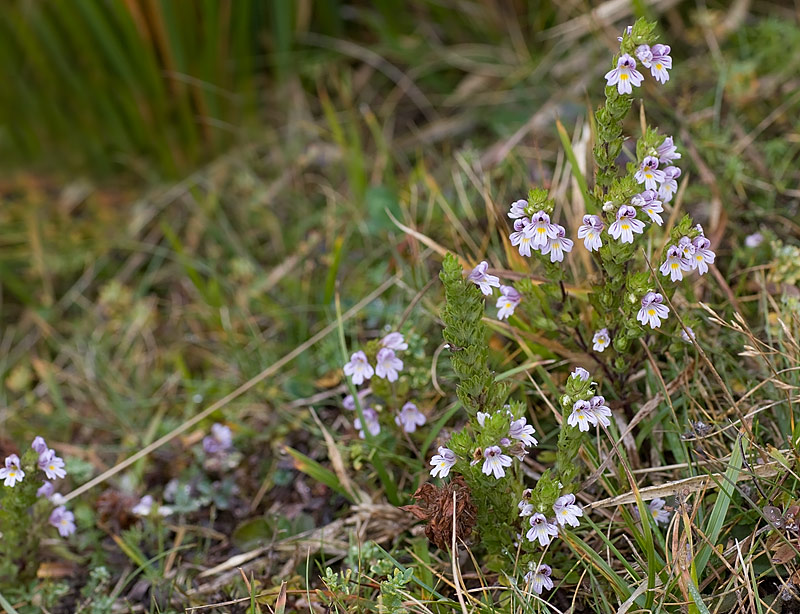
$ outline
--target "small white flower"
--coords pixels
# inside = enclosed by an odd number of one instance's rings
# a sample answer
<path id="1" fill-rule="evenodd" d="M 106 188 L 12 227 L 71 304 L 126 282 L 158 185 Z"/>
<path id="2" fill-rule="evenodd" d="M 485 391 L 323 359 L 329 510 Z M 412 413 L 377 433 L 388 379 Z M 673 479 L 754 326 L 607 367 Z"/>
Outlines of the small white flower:
<path id="1" fill-rule="evenodd" d="M 373 408 L 367 407 L 362 409 L 362 411 L 367 428 L 372 436 L 377 436 L 380 432 L 380 425 L 377 412 Z M 354 421 L 354 428 L 358 430 L 359 438 L 364 439 L 366 438 L 365 433 L 360 418 L 356 418 Z"/>
<path id="2" fill-rule="evenodd" d="M 518 508 L 520 511 L 519 516 L 524 517 L 531 516 L 534 512 L 534 506 L 528 501 L 524 499 L 518 503 Z"/>
<path id="3" fill-rule="evenodd" d="M 491 417 L 492 416 L 488 413 L 478 411 L 476 415 L 476 418 L 478 422 L 481 427 L 484 427 L 486 419 Z"/>
<path id="4" fill-rule="evenodd" d="M 609 419 L 612 415 L 610 408 L 606 406 L 604 397 L 600 395 L 596 395 L 589 400 L 591 412 L 594 416 L 596 421 L 595 424 L 599 424 L 605 427 L 609 427 L 611 423 Z"/>
<path id="5" fill-rule="evenodd" d="M 622 205 L 616 215 L 616 220 L 609 228 L 609 234 L 615 239 L 620 240 L 624 243 L 633 243 L 634 237 L 634 233 L 642 233 L 644 229 L 644 223 L 636 219 L 636 209 L 628 205 Z"/>
<path id="6" fill-rule="evenodd" d="M 655 498 L 648 504 L 649 512 L 657 524 L 663 524 L 665 525 L 669 523 L 671 517 L 671 513 L 664 509 L 666 503 L 664 499 L 659 498 Z M 637 518 L 639 517 L 638 506 L 634 508 L 634 514 Z"/>
<path id="7" fill-rule="evenodd" d="M 534 446 L 538 445 L 538 441 L 533 436 L 535 430 L 533 426 L 526 423 L 526 418 L 523 417 L 511 422 L 508 437 L 521 441 L 525 447 L 532 445 Z"/>
<path id="8" fill-rule="evenodd" d="M 522 298 L 519 292 L 511 286 L 500 285 L 500 291 L 501 295 L 498 299 L 496 305 L 498 312 L 498 319 L 502 320 L 512 316 L 516 308 L 520 303 Z"/>
<path id="9" fill-rule="evenodd" d="M 396 351 L 407 350 L 409 345 L 406 343 L 402 334 L 398 332 L 392 332 L 383 337 L 380 343 L 382 347 Z"/>
<path id="10" fill-rule="evenodd" d="M 580 506 L 575 503 L 575 498 L 574 494 L 565 494 L 557 499 L 553 506 L 556 522 L 562 526 L 568 524 L 573 527 L 576 527 L 580 524 L 578 518 L 584 515 Z"/>
<path id="11" fill-rule="evenodd" d="M 641 83 L 643 79 L 643 75 L 636 70 L 636 62 L 629 54 L 624 54 L 617 60 L 617 67 L 604 75 L 607 82 L 607 86 L 612 86 L 616 85 L 619 94 L 632 94 L 632 86 L 638 87 Z"/>
<path id="12" fill-rule="evenodd" d="M 374 373 L 372 366 L 368 362 L 366 355 L 363 351 L 357 351 L 351 355 L 351 361 L 344 365 L 344 374 L 351 376 L 353 384 L 357 386 L 362 384 L 364 380 L 370 379 Z"/>
<path id="13" fill-rule="evenodd" d="M 545 564 L 541 564 L 535 572 L 531 571 L 525 574 L 524 578 L 525 582 L 530 584 L 530 589 L 537 594 L 542 594 L 543 590 L 551 590 L 553 587 L 553 581 L 551 577 L 551 568 Z"/>
<path id="14" fill-rule="evenodd" d="M 747 236 L 744 242 L 746 247 L 753 249 L 761 245 L 764 239 L 762 233 L 757 232 Z"/>
<path id="15" fill-rule="evenodd" d="M 571 374 L 571 377 L 575 377 L 579 379 L 584 382 L 589 380 L 590 376 L 589 372 L 583 367 L 576 367 Z"/>
<path id="16" fill-rule="evenodd" d="M 694 248 L 694 266 L 700 275 L 705 274 L 708 270 L 708 264 L 715 262 L 715 254 L 710 248 L 711 242 L 703 236 L 698 236 L 691 241 Z"/>
<path id="17" fill-rule="evenodd" d="M 447 476 L 450 470 L 457 462 L 457 456 L 453 451 L 445 447 L 441 446 L 438 449 L 438 454 L 433 456 L 430 461 L 430 465 L 434 466 L 430 472 L 432 477 L 438 477 L 443 478 Z"/>
<path id="18" fill-rule="evenodd" d="M 528 205 L 528 200 L 520 200 L 514 201 L 511 205 L 508 217 L 512 219 L 517 219 L 525 217 L 527 215 L 525 210 Z"/>
<path id="19" fill-rule="evenodd" d="M 683 272 L 689 265 L 686 260 L 680 247 L 674 245 L 669 247 L 666 253 L 666 258 L 659 269 L 663 276 L 669 275 L 673 282 L 679 281 L 683 279 Z"/>
<path id="20" fill-rule="evenodd" d="M 498 446 L 488 446 L 483 452 L 484 462 L 482 468 L 482 473 L 486 475 L 493 474 L 497 480 L 505 476 L 505 472 L 504 467 L 509 467 L 512 463 L 511 457 L 502 453 L 502 449 Z"/>
<path id="21" fill-rule="evenodd" d="M 691 344 L 696 338 L 695 334 L 691 327 L 687 326 L 686 325 L 686 329 L 681 331 L 681 337 L 684 342 Z M 688 330 L 688 335 L 687 333 Z"/>
<path id="22" fill-rule="evenodd" d="M 379 350 L 376 359 L 375 373 L 378 377 L 387 379 L 390 383 L 398 380 L 399 374 L 403 367 L 403 361 L 396 357 L 394 350 L 385 347 Z"/>
<path id="23" fill-rule="evenodd" d="M 486 261 L 482 261 L 471 271 L 467 278 L 470 281 L 476 284 L 484 295 L 492 295 L 492 287 L 500 287 L 499 277 L 487 274 L 488 264 Z"/>
<path id="24" fill-rule="evenodd" d="M 131 510 L 132 514 L 142 517 L 147 517 L 151 515 L 155 501 L 151 495 L 145 495 Z M 160 516 L 165 517 L 172 514 L 172 509 L 166 506 L 158 506 L 157 511 Z"/>
<path id="25" fill-rule="evenodd" d="M 531 237 L 533 247 L 537 249 L 543 249 L 547 244 L 549 239 L 553 239 L 557 237 L 558 231 L 556 226 L 550 222 L 549 214 L 543 211 L 538 211 L 531 216 L 530 223 L 523 229 L 527 236 Z"/>
<path id="26" fill-rule="evenodd" d="M 681 174 L 681 169 L 674 166 L 669 166 L 664 169 L 665 180 L 660 187 L 658 193 L 664 202 L 670 202 L 677 191 L 678 186 L 677 181 Z"/>
<path id="27" fill-rule="evenodd" d="M 603 352 L 607 348 L 611 341 L 609 333 L 607 328 L 602 328 L 595 333 L 592 340 L 593 342 L 593 350 L 599 352 Z"/>
<path id="28" fill-rule="evenodd" d="M 19 457 L 16 454 L 12 454 L 5 458 L 5 467 L 0 468 L 0 479 L 4 480 L 4 485 L 8 487 L 14 487 L 17 482 L 21 482 L 25 478 L 25 473 L 21 470 Z"/>
<path id="29" fill-rule="evenodd" d="M 589 429 L 590 424 L 597 424 L 597 420 L 594 415 L 588 402 L 584 400 L 579 400 L 574 403 L 572 412 L 567 420 L 569 426 L 578 427 L 580 431 L 587 432 Z"/>
<path id="30" fill-rule="evenodd" d="M 565 229 L 559 225 L 555 225 L 556 229 L 556 237 L 550 238 L 542 248 L 540 252 L 544 255 L 550 254 L 550 258 L 551 262 L 562 262 L 564 258 L 564 254 L 570 252 L 573 246 L 573 241 L 565 237 Z"/>
<path id="31" fill-rule="evenodd" d="M 642 162 L 634 177 L 639 184 L 644 183 L 646 189 L 658 191 L 658 184 L 665 182 L 665 175 L 664 171 L 658 169 L 659 165 L 659 159 L 654 156 L 646 156 Z"/>
<path id="32" fill-rule="evenodd" d="M 66 476 L 66 472 L 64 468 L 65 464 L 63 460 L 55 454 L 55 450 L 49 449 L 45 451 L 45 453 L 40 455 L 38 462 L 38 467 L 45 472 L 46 477 L 50 480 L 60 479 Z"/>
<path id="33" fill-rule="evenodd" d="M 637 315 L 637 320 L 644 325 L 649 324 L 650 327 L 654 329 L 660 326 L 662 319 L 667 319 L 669 312 L 669 308 L 662 304 L 663 296 L 659 293 L 653 292 L 649 292 L 642 298 L 641 307 Z"/>
<path id="34" fill-rule="evenodd" d="M 605 226 L 603 222 L 599 216 L 587 214 L 583 216 L 582 224 L 578 230 L 578 238 L 584 240 L 584 244 L 587 250 L 591 252 L 598 250 L 602 246 L 601 233 Z"/>
<path id="35" fill-rule="evenodd" d="M 425 415 L 421 413 L 415 404 L 411 402 L 407 402 L 402 408 L 399 414 L 395 418 L 396 425 L 403 427 L 404 431 L 409 433 L 414 432 L 418 426 L 422 426 L 426 423 L 426 419 Z"/>
<path id="36" fill-rule="evenodd" d="M 551 524 L 543 514 L 539 513 L 535 513 L 531 517 L 529 522 L 531 527 L 526 534 L 527 539 L 532 542 L 538 540 L 541 546 L 547 546 L 554 538 L 558 536 L 558 529 L 555 524 Z"/>
<path id="37" fill-rule="evenodd" d="M 518 246 L 519 253 L 523 256 L 529 257 L 531 256 L 532 238 L 526 230 L 530 223 L 529 219 L 526 217 L 515 219 L 514 226 L 515 232 L 511 233 L 509 237 L 512 246 Z"/>

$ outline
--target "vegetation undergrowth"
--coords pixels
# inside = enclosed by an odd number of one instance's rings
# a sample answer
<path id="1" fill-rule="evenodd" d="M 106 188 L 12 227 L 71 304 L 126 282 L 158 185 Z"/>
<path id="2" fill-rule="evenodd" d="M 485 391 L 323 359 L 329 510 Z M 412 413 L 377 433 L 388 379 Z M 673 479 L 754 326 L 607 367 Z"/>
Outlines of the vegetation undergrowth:
<path id="1" fill-rule="evenodd" d="M 413 2 L 408 15 L 390 1 L 368 8 L 356 3 L 331 3 L 336 16 L 290 14 L 294 28 L 263 43 L 288 61 L 281 69 L 275 56 L 258 79 L 282 70 L 264 117 L 238 115 L 253 83 L 229 82 L 243 97 L 216 117 L 265 130 L 249 131 L 244 145 L 171 185 L 115 188 L 28 171 L 4 181 L 2 409 L 0 487 L 0 609 L 10 612 L 210 611 L 471 612 L 793 611 L 797 604 L 796 413 L 799 357 L 796 69 L 800 37 L 795 13 L 769 4 L 731 12 L 726 5 L 653 7 L 647 21 L 616 13 L 613 26 L 599 27 L 574 6 L 513 7 L 512 16 L 490 5 Z M 105 160 L 97 177 L 121 166 L 145 177 L 177 175 L 240 138 L 194 138 L 187 122 L 203 101 L 188 87 L 176 125 L 160 130 L 173 111 L 147 116 L 138 146 L 116 130 L 93 142 L 105 152 L 137 152 Z M 99 154 L 70 137 L 70 168 L 83 168 Z M 73 127 L 104 125 L 95 100 Z M 196 59 L 226 79 L 224 57 Z M 74 39 L 87 15 L 84 6 L 63 33 Z M 619 86 L 624 70 L 643 72 L 640 86 Z M 666 84 L 654 60 L 674 57 Z M 259 23 L 287 23 L 278 11 Z"/>

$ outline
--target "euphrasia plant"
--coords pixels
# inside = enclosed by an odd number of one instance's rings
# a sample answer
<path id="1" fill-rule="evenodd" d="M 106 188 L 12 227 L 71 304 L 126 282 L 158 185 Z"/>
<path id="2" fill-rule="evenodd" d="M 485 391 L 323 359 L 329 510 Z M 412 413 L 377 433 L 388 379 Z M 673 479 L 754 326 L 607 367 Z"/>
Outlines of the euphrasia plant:
<path id="1" fill-rule="evenodd" d="M 685 215 L 664 238 L 662 214 L 671 209 L 681 172 L 676 163 L 682 157 L 672 139 L 648 125 L 636 142 L 635 151 L 623 152 L 625 119 L 632 107 L 635 92 L 645 78 L 640 68 L 662 84 L 668 80 L 672 62 L 669 45 L 656 44 L 655 25 L 640 19 L 620 36 L 620 48 L 606 76 L 605 102 L 595 114 L 594 179 L 591 189 L 581 177 L 586 212 L 579 227 L 569 230 L 555 221 L 555 202 L 543 188 L 531 189 L 527 199 L 514 201 L 507 216 L 514 221 L 508 242 L 524 257 L 543 267 L 544 283 L 524 274 L 526 261 L 513 257 L 512 267 L 523 271 L 523 279 L 503 286 L 484 260 L 464 278 L 461 265 L 452 254 L 445 258 L 441 275 L 447 303 L 442 314 L 453 367 L 458 378 L 457 395 L 469 415 L 469 423 L 446 443 L 431 460 L 433 476 L 463 475 L 478 507 L 478 532 L 494 567 L 515 568 L 521 561 L 528 587 L 538 593 L 553 587 L 548 548 L 560 533 L 577 527 L 584 512 L 574 497 L 583 471 L 577 455 L 590 430 L 611 428 L 612 413 L 600 391 L 615 396 L 626 411 L 631 411 L 629 376 L 639 369 L 647 347 L 655 356 L 673 342 L 693 342 L 694 333 L 669 314 L 677 282 L 690 273 L 705 274 L 715 257 L 702 228 Z M 496 381 L 488 363 L 488 329 L 482 321 L 486 299 L 498 288 L 497 317 L 525 331 L 534 331 L 558 342 L 568 353 L 584 355 L 603 376 L 597 384 L 584 367 L 576 368 L 567 379 L 560 401 L 561 416 L 555 466 L 544 472 L 535 485 L 527 489 L 518 463 L 536 443 L 523 402 L 507 400 L 509 387 Z M 592 268 L 571 284 L 564 262 L 574 248 L 573 235 L 590 254 Z M 655 521 L 664 521 L 663 501 L 657 500 L 649 511 Z M 649 251 L 653 245 L 663 245 L 663 253 Z M 581 285 L 584 292 L 571 291 Z"/>
<path id="2" fill-rule="evenodd" d="M 55 492 L 54 481 L 66 476 L 64 461 L 48 446 L 42 437 L 35 437 L 31 446 L 22 456 L 12 454 L 5 458 L 4 465 L 0 470 L 0 524 L 0 584 L 12 587 L 15 579 L 29 580 L 35 577 L 39 560 L 39 539 L 45 532 L 42 526 L 49 525 L 65 538 L 75 532 L 74 515 L 61 504 L 59 493 Z"/>

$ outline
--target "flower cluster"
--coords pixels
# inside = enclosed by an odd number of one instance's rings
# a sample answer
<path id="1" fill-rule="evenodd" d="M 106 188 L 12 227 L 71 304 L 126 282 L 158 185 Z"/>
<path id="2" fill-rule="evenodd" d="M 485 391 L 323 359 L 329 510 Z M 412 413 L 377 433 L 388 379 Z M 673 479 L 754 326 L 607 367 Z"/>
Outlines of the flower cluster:
<path id="1" fill-rule="evenodd" d="M 479 429 L 488 431 L 497 429 L 499 425 L 507 425 L 501 433 L 501 437 L 490 445 L 472 450 L 471 466 L 481 463 L 481 473 L 487 476 L 492 475 L 496 480 L 506 476 L 506 469 L 512 465 L 512 456 L 522 460 L 527 453 L 527 447 L 538 445 L 538 441 L 533 437 L 535 430 L 533 426 L 528 424 L 525 416 L 516 419 L 509 404 L 501 410 L 492 414 L 477 412 L 476 419 Z M 446 477 L 459 459 L 455 452 L 446 447 L 438 447 L 438 454 L 433 456 L 430 462 L 432 476 Z"/>
<path id="2" fill-rule="evenodd" d="M 654 79 L 662 84 L 669 80 L 668 70 L 672 68 L 672 59 L 670 55 L 671 49 L 669 45 L 658 44 L 651 46 L 643 44 L 636 48 L 635 55 L 644 68 L 649 69 Z M 623 53 L 618 57 L 616 67 L 604 75 L 609 87 L 616 86 L 619 94 L 632 94 L 632 88 L 640 86 L 644 78 L 642 74 L 637 70 L 637 62 L 629 53 Z M 630 35 L 630 30 L 626 30 L 626 35 Z M 624 38 L 617 39 L 622 42 Z"/>
<path id="3" fill-rule="evenodd" d="M 371 365 L 365 351 L 358 351 L 352 354 L 351 359 L 344 367 L 344 373 L 352 378 L 353 384 L 360 385 L 374 375 L 391 383 L 396 382 L 404 366 L 403 362 L 396 353 L 408 349 L 408 345 L 401 333 L 392 331 L 381 339 L 375 357 L 375 368 Z M 358 404 L 362 408 L 363 424 L 361 417 L 354 418 L 354 426 L 363 440 L 366 436 L 365 429 L 373 436 L 379 435 L 381 429 L 378 411 L 367 403 L 368 388 L 357 392 Z M 408 401 L 403 405 L 394 418 L 396 424 L 409 434 L 427 422 L 425 414 L 421 412 L 415 403 Z M 356 399 L 351 395 L 347 395 L 342 402 L 346 410 L 356 411 Z"/>
<path id="4" fill-rule="evenodd" d="M 214 423 L 211 428 L 211 433 L 202 440 L 203 448 L 206 454 L 216 456 L 225 456 L 233 447 L 233 435 L 231 430 L 228 426 L 218 423 Z"/>
<path id="5" fill-rule="evenodd" d="M 542 210 L 532 210 L 534 206 L 523 200 L 519 200 L 512 203 L 508 216 L 514 220 L 514 231 L 509 236 L 512 246 L 516 246 L 522 256 L 531 257 L 531 250 L 539 251 L 543 255 L 549 255 L 552 263 L 564 261 L 564 254 L 572 251 L 573 241 L 567 238 L 565 228 L 558 224 L 552 223 L 549 214 Z"/>
<path id="6" fill-rule="evenodd" d="M 67 537 L 76 531 L 73 513 L 67 510 L 61 503 L 62 496 L 55 492 L 55 486 L 53 482 L 66 476 L 65 463 L 63 459 L 56 455 L 56 451 L 48 447 L 43 437 L 36 435 L 30 447 L 35 452 L 35 463 L 27 460 L 25 465 L 26 469 L 39 469 L 45 476 L 29 477 L 42 484 L 36 489 L 36 496 L 47 499 L 58 506 L 53 509 L 49 519 L 49 524 L 57 529 L 61 537 Z M 12 454 L 4 459 L 4 467 L 0 468 L 0 478 L 6 488 L 13 488 L 26 479 L 26 472 L 23 468 L 21 458 L 16 454 Z"/>
<path id="7" fill-rule="evenodd" d="M 384 378 L 391 382 L 397 381 L 400 372 L 403 368 L 403 361 L 396 356 L 397 351 L 406 350 L 408 346 L 401 333 L 394 332 L 385 336 L 381 341 L 381 347 L 378 351 L 375 360 L 376 364 L 374 368 L 369 362 L 366 353 L 362 351 L 357 351 L 351 355 L 351 360 L 344 365 L 344 373 L 351 377 L 353 384 L 358 386 L 375 375 L 380 378 Z"/>
<path id="8" fill-rule="evenodd" d="M 669 276 L 672 281 L 679 281 L 683 279 L 683 274 L 696 270 L 701 276 L 708 271 L 708 265 L 715 261 L 715 253 L 710 249 L 711 243 L 704 235 L 703 227 L 698 224 L 694 229 L 695 237 L 685 235 L 681 236 L 667 247 L 665 259 L 659 269 L 663 276 Z"/>
<path id="9" fill-rule="evenodd" d="M 559 526 L 565 526 L 578 527 L 580 522 L 579 518 L 584 515 L 582 508 L 574 502 L 576 501 L 574 494 L 568 493 L 558 497 L 552 507 L 553 516 L 549 518 L 543 513 L 535 511 L 535 507 L 530 501 L 532 494 L 531 489 L 526 489 L 523 493 L 523 497 L 518 506 L 521 517 L 529 517 L 530 527 L 526 534 L 526 538 L 532 542 L 538 541 L 543 548 L 547 546 L 559 535 Z"/>

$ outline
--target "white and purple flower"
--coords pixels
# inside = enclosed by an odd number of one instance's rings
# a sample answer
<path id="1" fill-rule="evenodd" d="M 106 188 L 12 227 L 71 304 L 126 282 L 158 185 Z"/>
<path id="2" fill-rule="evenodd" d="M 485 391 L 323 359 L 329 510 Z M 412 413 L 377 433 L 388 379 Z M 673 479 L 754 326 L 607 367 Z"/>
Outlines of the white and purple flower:
<path id="1" fill-rule="evenodd" d="M 380 432 L 380 425 L 377 412 L 372 407 L 364 407 L 362 410 L 367 429 L 372 436 L 377 436 Z M 366 438 L 362 423 L 360 418 L 355 418 L 354 423 L 354 428 L 358 430 L 359 438 L 364 439 Z"/>
<path id="2" fill-rule="evenodd" d="M 398 332 L 391 332 L 382 338 L 380 342 L 380 346 L 396 351 L 408 350 L 408 344 L 406 343 L 402 334 Z"/>
<path id="3" fill-rule="evenodd" d="M 667 319 L 669 312 L 669 308 L 663 304 L 663 296 L 659 293 L 651 291 L 645 294 L 641 301 L 641 308 L 637 315 L 637 320 L 643 325 L 649 324 L 652 329 L 659 327 L 662 319 Z"/>
<path id="4" fill-rule="evenodd" d="M 54 508 L 49 517 L 49 524 L 57 529 L 59 533 L 62 537 L 67 537 L 75 532 L 76 528 L 73 513 L 69 511 L 63 506 L 59 506 Z"/>
<path id="5" fill-rule="evenodd" d="M 669 164 L 673 161 L 682 157 L 673 142 L 673 137 L 669 136 L 664 138 L 664 141 L 655 149 L 660 163 L 665 165 Z"/>
<path id="6" fill-rule="evenodd" d="M 172 514 L 172 509 L 167 506 L 159 505 L 156 508 L 156 503 L 154 499 L 151 495 L 144 495 L 131 510 L 134 515 L 142 517 L 149 517 L 155 509 L 160 516 L 165 517 Z"/>
<path id="7" fill-rule="evenodd" d="M 671 49 L 669 45 L 657 44 L 650 49 L 652 56 L 649 67 L 653 77 L 662 84 L 669 80 L 668 69 L 672 69 L 672 59 L 670 55 Z"/>
<path id="8" fill-rule="evenodd" d="M 553 507 L 556 522 L 562 526 L 568 524 L 573 527 L 576 527 L 580 524 L 578 518 L 584 515 L 580 506 L 575 503 L 575 498 L 574 494 L 565 494 L 556 500 Z"/>
<path id="9" fill-rule="evenodd" d="M 537 211 L 530 217 L 530 224 L 525 226 L 524 231 L 527 236 L 531 238 L 533 247 L 537 249 L 543 249 L 549 241 L 558 237 L 558 227 L 550 222 L 550 217 L 545 211 Z"/>
<path id="10" fill-rule="evenodd" d="M 682 172 L 680 168 L 675 166 L 669 166 L 663 169 L 665 179 L 661 185 L 658 192 L 659 195 L 664 202 L 670 202 L 677 191 L 678 188 L 677 179 L 681 176 Z"/>
<path id="11" fill-rule="evenodd" d="M 646 189 L 657 191 L 659 184 L 664 182 L 665 178 L 664 171 L 659 170 L 659 159 L 654 156 L 646 156 L 640 165 L 634 176 L 635 180 L 639 183 L 644 184 Z"/>
<path id="12" fill-rule="evenodd" d="M 430 463 L 434 468 L 430 471 L 432 477 L 438 477 L 443 478 L 447 476 L 450 470 L 457 462 L 457 456 L 453 451 L 445 447 L 441 446 L 438 449 L 438 453 L 431 458 Z"/>
<path id="13" fill-rule="evenodd" d="M 550 523 L 544 515 L 540 513 L 536 513 L 531 516 L 529 521 L 531 528 L 527 531 L 526 536 L 529 541 L 533 542 L 538 540 L 541 546 L 546 547 L 553 539 L 558 536 L 558 530 L 557 525 Z"/>
<path id="14" fill-rule="evenodd" d="M 601 395 L 594 395 L 589 401 L 591 412 L 596 420 L 595 424 L 601 425 L 607 428 L 611 425 L 609 419 L 612 415 L 610 408 L 605 405 L 605 398 Z"/>
<path id="15" fill-rule="evenodd" d="M 5 458 L 4 467 L 0 469 L 0 479 L 4 480 L 4 485 L 8 487 L 14 487 L 16 483 L 20 482 L 24 479 L 25 475 L 24 471 L 20 467 L 20 460 L 17 454 L 12 454 Z"/>
<path id="16" fill-rule="evenodd" d="M 655 223 L 659 226 L 663 224 L 663 219 L 659 214 L 663 212 L 662 201 L 658 199 L 658 194 L 653 190 L 646 190 L 632 197 L 631 201 L 631 205 L 639 207 L 647 214 L 651 221 Z"/>
<path id="17" fill-rule="evenodd" d="M 50 480 L 60 479 L 66 476 L 66 472 L 64 468 L 65 464 L 64 460 L 56 455 L 55 451 L 51 449 L 47 449 L 44 453 L 40 454 L 38 461 L 38 468 L 45 472 L 46 477 Z"/>
<path id="18" fill-rule="evenodd" d="M 619 94 L 632 94 L 632 86 L 639 87 L 643 79 L 643 75 L 636 70 L 636 61 L 628 54 L 622 54 L 617 62 L 617 66 L 604 75 L 608 86 L 612 86 L 616 85 Z"/>
<path id="19" fill-rule="evenodd" d="M 591 252 L 599 249 L 602 245 L 601 234 L 605 226 L 601 218 L 596 215 L 587 214 L 583 216 L 582 224 L 578 230 L 578 238 L 584 240 L 584 244 L 587 250 Z"/>
<path id="20" fill-rule="evenodd" d="M 505 467 L 510 467 L 512 463 L 511 457 L 502 453 L 502 449 L 498 446 L 490 446 L 483 450 L 483 454 L 484 462 L 482 468 L 482 473 L 486 475 L 493 474 L 497 480 L 505 476 Z"/>
<path id="21" fill-rule="evenodd" d="M 416 428 L 425 424 L 426 420 L 425 414 L 421 413 L 415 404 L 411 402 L 407 402 L 403 406 L 399 414 L 395 417 L 395 421 L 398 426 L 402 426 L 403 430 L 408 433 L 415 432 Z"/>
<path id="22" fill-rule="evenodd" d="M 362 384 L 366 380 L 370 379 L 374 373 L 374 369 L 368 362 L 366 354 L 362 351 L 357 351 L 351 355 L 351 361 L 344 365 L 344 374 L 352 377 L 353 384 L 357 386 Z"/>
<path id="23" fill-rule="evenodd" d="M 683 271 L 691 268 L 691 263 L 685 257 L 683 251 L 680 247 L 673 245 L 667 249 L 665 260 L 659 268 L 660 272 L 665 276 L 669 275 L 673 282 L 683 280 Z"/>
<path id="24" fill-rule="evenodd" d="M 514 232 L 509 235 L 510 241 L 512 246 L 518 246 L 519 253 L 523 256 L 529 257 L 531 256 L 532 238 L 526 230 L 526 229 L 530 224 L 530 220 L 526 217 L 520 218 L 514 220 Z"/>
<path id="25" fill-rule="evenodd" d="M 530 584 L 530 589 L 538 595 L 541 595 L 544 590 L 551 590 L 553 587 L 553 581 L 551 577 L 552 570 L 547 564 L 541 564 L 535 572 L 531 570 L 525 574 L 524 579 L 526 583 Z"/>
<path id="26" fill-rule="evenodd" d="M 602 352 L 610 345 L 611 341 L 609 333 L 607 328 L 603 328 L 594 333 L 592 341 L 593 343 L 593 350 L 598 352 Z"/>
<path id="27" fill-rule="evenodd" d="M 577 378 L 584 382 L 589 380 L 590 374 L 585 368 L 581 367 L 577 367 L 571 372 L 570 376 Z"/>
<path id="28" fill-rule="evenodd" d="M 533 437 L 535 430 L 532 425 L 528 425 L 525 416 L 511 422 L 508 435 L 511 438 L 519 441 L 526 447 L 531 445 L 535 446 L 538 445 L 538 441 Z"/>
<path id="29" fill-rule="evenodd" d="M 715 261 L 715 254 L 710 248 L 711 242 L 705 237 L 701 235 L 696 237 L 691 241 L 694 248 L 693 261 L 694 266 L 700 275 L 705 274 L 708 270 L 708 265 Z"/>
<path id="30" fill-rule="evenodd" d="M 636 209 L 629 205 L 622 205 L 617 212 L 616 217 L 616 221 L 612 223 L 609 229 L 609 234 L 615 239 L 620 240 L 624 243 L 633 243 L 634 233 L 642 233 L 644 229 L 644 223 L 636 219 Z"/>
<path id="31" fill-rule="evenodd" d="M 528 205 L 528 201 L 521 199 L 512 203 L 508 215 L 509 218 L 514 219 L 523 218 L 527 216 L 527 214 L 525 210 Z"/>
<path id="32" fill-rule="evenodd" d="M 384 347 L 378 351 L 376 359 L 375 375 L 380 378 L 386 379 L 390 382 L 397 381 L 400 372 L 403 368 L 403 361 L 396 357 L 394 350 Z"/>
<path id="33" fill-rule="evenodd" d="M 492 287 L 500 287 L 499 277 L 487 274 L 488 264 L 486 261 L 482 261 L 470 272 L 467 278 L 470 281 L 476 284 L 484 295 L 492 295 Z"/>
<path id="34" fill-rule="evenodd" d="M 573 410 L 567 420 L 568 426 L 577 427 L 580 431 L 587 432 L 589 429 L 590 424 L 595 425 L 597 424 L 597 420 L 588 401 L 584 400 L 578 400 L 573 405 Z"/>
<path id="35" fill-rule="evenodd" d="M 573 241 L 565 237 L 565 228 L 556 224 L 556 236 L 549 239 L 540 252 L 546 256 L 549 252 L 551 262 L 562 262 L 564 258 L 564 253 L 571 252 L 573 245 Z"/>
<path id="36" fill-rule="evenodd" d="M 512 316 L 516 308 L 520 303 L 522 298 L 519 292 L 514 287 L 510 286 L 500 285 L 500 291 L 501 295 L 498 299 L 496 305 L 498 312 L 497 316 L 499 320 L 502 320 Z"/>

